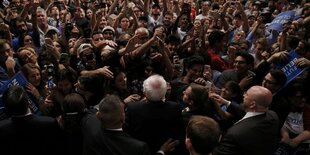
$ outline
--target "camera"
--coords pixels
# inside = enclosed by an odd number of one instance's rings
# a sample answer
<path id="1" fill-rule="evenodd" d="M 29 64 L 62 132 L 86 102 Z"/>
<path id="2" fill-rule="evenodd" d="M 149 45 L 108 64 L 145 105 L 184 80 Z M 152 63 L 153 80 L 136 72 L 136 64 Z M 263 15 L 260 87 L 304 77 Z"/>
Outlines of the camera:
<path id="1" fill-rule="evenodd" d="M 43 68 L 47 71 L 48 75 L 49 76 L 53 76 L 54 72 L 54 65 L 52 64 L 47 64 L 49 65 L 44 65 Z"/>
<path id="2" fill-rule="evenodd" d="M 64 63 L 68 62 L 69 56 L 67 53 L 61 53 L 59 61 L 60 64 L 64 64 Z"/>
<path id="3" fill-rule="evenodd" d="M 157 44 L 153 44 L 155 45 L 151 45 L 151 48 L 155 50 L 158 50 L 159 48 Z"/>

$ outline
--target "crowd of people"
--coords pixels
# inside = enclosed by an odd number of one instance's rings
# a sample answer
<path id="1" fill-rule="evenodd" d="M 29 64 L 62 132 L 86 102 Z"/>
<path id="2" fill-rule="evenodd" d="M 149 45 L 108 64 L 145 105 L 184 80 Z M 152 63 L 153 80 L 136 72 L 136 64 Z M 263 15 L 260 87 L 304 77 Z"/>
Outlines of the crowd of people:
<path id="1" fill-rule="evenodd" d="M 0 90 L 2 98 L 0 105 L 0 149 L 3 154 L 68 154 L 155 155 L 176 154 L 181 155 L 196 154 L 233 155 L 297 155 L 310 154 L 310 73 L 310 0 L 304 0 L 136 0 L 0 0 Z M 16 84 L 20 78 L 26 79 L 25 83 Z M 295 76 L 289 75 L 294 71 Z"/>

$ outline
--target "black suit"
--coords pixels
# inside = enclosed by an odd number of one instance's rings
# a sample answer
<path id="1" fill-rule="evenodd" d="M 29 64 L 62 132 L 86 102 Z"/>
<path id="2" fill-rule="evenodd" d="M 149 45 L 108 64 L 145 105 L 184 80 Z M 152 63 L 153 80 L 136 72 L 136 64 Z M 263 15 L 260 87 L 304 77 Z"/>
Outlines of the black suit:
<path id="1" fill-rule="evenodd" d="M 58 146 L 57 145 L 59 140 L 57 136 L 60 135 L 61 131 L 57 122 L 55 119 L 49 117 L 37 116 L 31 114 L 26 116 L 7 119 L 0 122 L 0 145 L 1 155 L 8 155 L 6 154 L 15 155 L 27 154 L 36 155 L 43 155 L 56 154 Z"/>
<path id="2" fill-rule="evenodd" d="M 88 146 L 84 151 L 84 154 L 91 155 L 150 155 L 150 153 L 147 144 L 131 137 L 129 135 L 122 131 L 109 131 L 111 130 L 102 129 L 101 131 L 97 133 Z"/>
<path id="3" fill-rule="evenodd" d="M 137 102 L 133 103 L 127 105 L 126 126 L 126 130 L 131 136 L 147 143 L 149 146 L 152 154 L 155 154 L 162 144 L 170 138 L 175 139 L 179 139 L 182 144 L 182 138 L 181 140 L 183 128 L 182 123 L 182 116 L 181 109 L 180 105 L 174 102 Z"/>
<path id="4" fill-rule="evenodd" d="M 149 149 L 146 143 L 140 141 L 133 138 L 126 133 L 122 131 L 113 131 L 105 129 L 103 129 L 100 125 L 100 121 L 94 116 L 96 115 L 89 115 L 83 119 L 82 125 L 83 135 L 84 139 L 83 154 L 88 155 L 150 155 Z"/>
<path id="5" fill-rule="evenodd" d="M 224 136 L 218 147 L 215 148 L 213 155 L 271 155 L 273 152 L 277 143 L 278 128 L 279 120 L 276 113 L 272 111 L 265 112 L 267 113 L 247 118 L 242 120 L 231 127 Z"/>

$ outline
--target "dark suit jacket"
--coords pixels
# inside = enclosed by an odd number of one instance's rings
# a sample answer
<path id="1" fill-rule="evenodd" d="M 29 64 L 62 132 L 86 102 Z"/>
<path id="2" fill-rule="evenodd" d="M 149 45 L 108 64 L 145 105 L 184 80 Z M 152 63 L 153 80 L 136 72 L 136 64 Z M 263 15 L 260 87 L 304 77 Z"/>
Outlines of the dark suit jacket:
<path id="1" fill-rule="evenodd" d="M 245 108 L 241 105 L 235 104 L 236 103 L 231 103 L 227 108 L 227 112 L 228 112 L 234 115 L 234 120 L 237 121 L 241 119 L 245 116 L 246 112 L 244 109 Z"/>
<path id="2" fill-rule="evenodd" d="M 149 149 L 146 143 L 140 141 L 133 138 L 126 133 L 122 131 L 114 131 L 103 129 L 99 121 L 94 114 L 89 114 L 83 118 L 82 122 L 83 142 L 83 154 L 86 155 L 150 155 Z"/>
<path id="3" fill-rule="evenodd" d="M 149 149 L 146 143 L 140 141 L 133 138 L 124 132 L 122 131 L 112 131 L 104 129 L 103 129 L 97 133 L 88 146 L 84 151 L 84 155 L 150 155 Z"/>
<path id="4" fill-rule="evenodd" d="M 214 149 L 213 155 L 272 155 L 277 143 L 278 128 L 279 120 L 276 113 L 272 111 L 269 111 L 264 114 L 251 117 L 245 119 L 238 122 L 229 129 L 222 139 L 219 145 Z"/>
<path id="5" fill-rule="evenodd" d="M 182 133 L 183 129 L 182 122 L 182 113 L 180 105 L 174 102 L 168 102 L 139 102 L 128 104 L 127 108 L 126 123 L 125 129 L 129 134 L 135 138 L 145 142 L 149 145 L 152 154 L 155 154 L 162 144 L 170 138 L 174 139 L 178 139 L 182 142 L 181 136 L 185 134 Z"/>
<path id="6" fill-rule="evenodd" d="M 8 155 L 6 154 L 15 155 L 27 154 L 36 155 L 42 155 L 57 154 L 57 148 L 58 140 L 61 131 L 56 120 L 50 117 L 36 116 L 31 114 L 27 116 L 15 118 L 11 118 L 0 122 L 0 145 L 1 155 Z"/>

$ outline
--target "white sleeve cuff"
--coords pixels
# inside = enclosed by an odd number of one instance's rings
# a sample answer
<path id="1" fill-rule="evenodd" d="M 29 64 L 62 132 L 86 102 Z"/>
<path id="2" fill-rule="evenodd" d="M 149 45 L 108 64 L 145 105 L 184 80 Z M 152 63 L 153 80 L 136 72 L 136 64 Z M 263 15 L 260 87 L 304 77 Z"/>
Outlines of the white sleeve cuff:
<path id="1" fill-rule="evenodd" d="M 165 153 L 161 150 L 157 151 L 157 153 L 159 153 L 163 155 L 165 155 Z"/>

